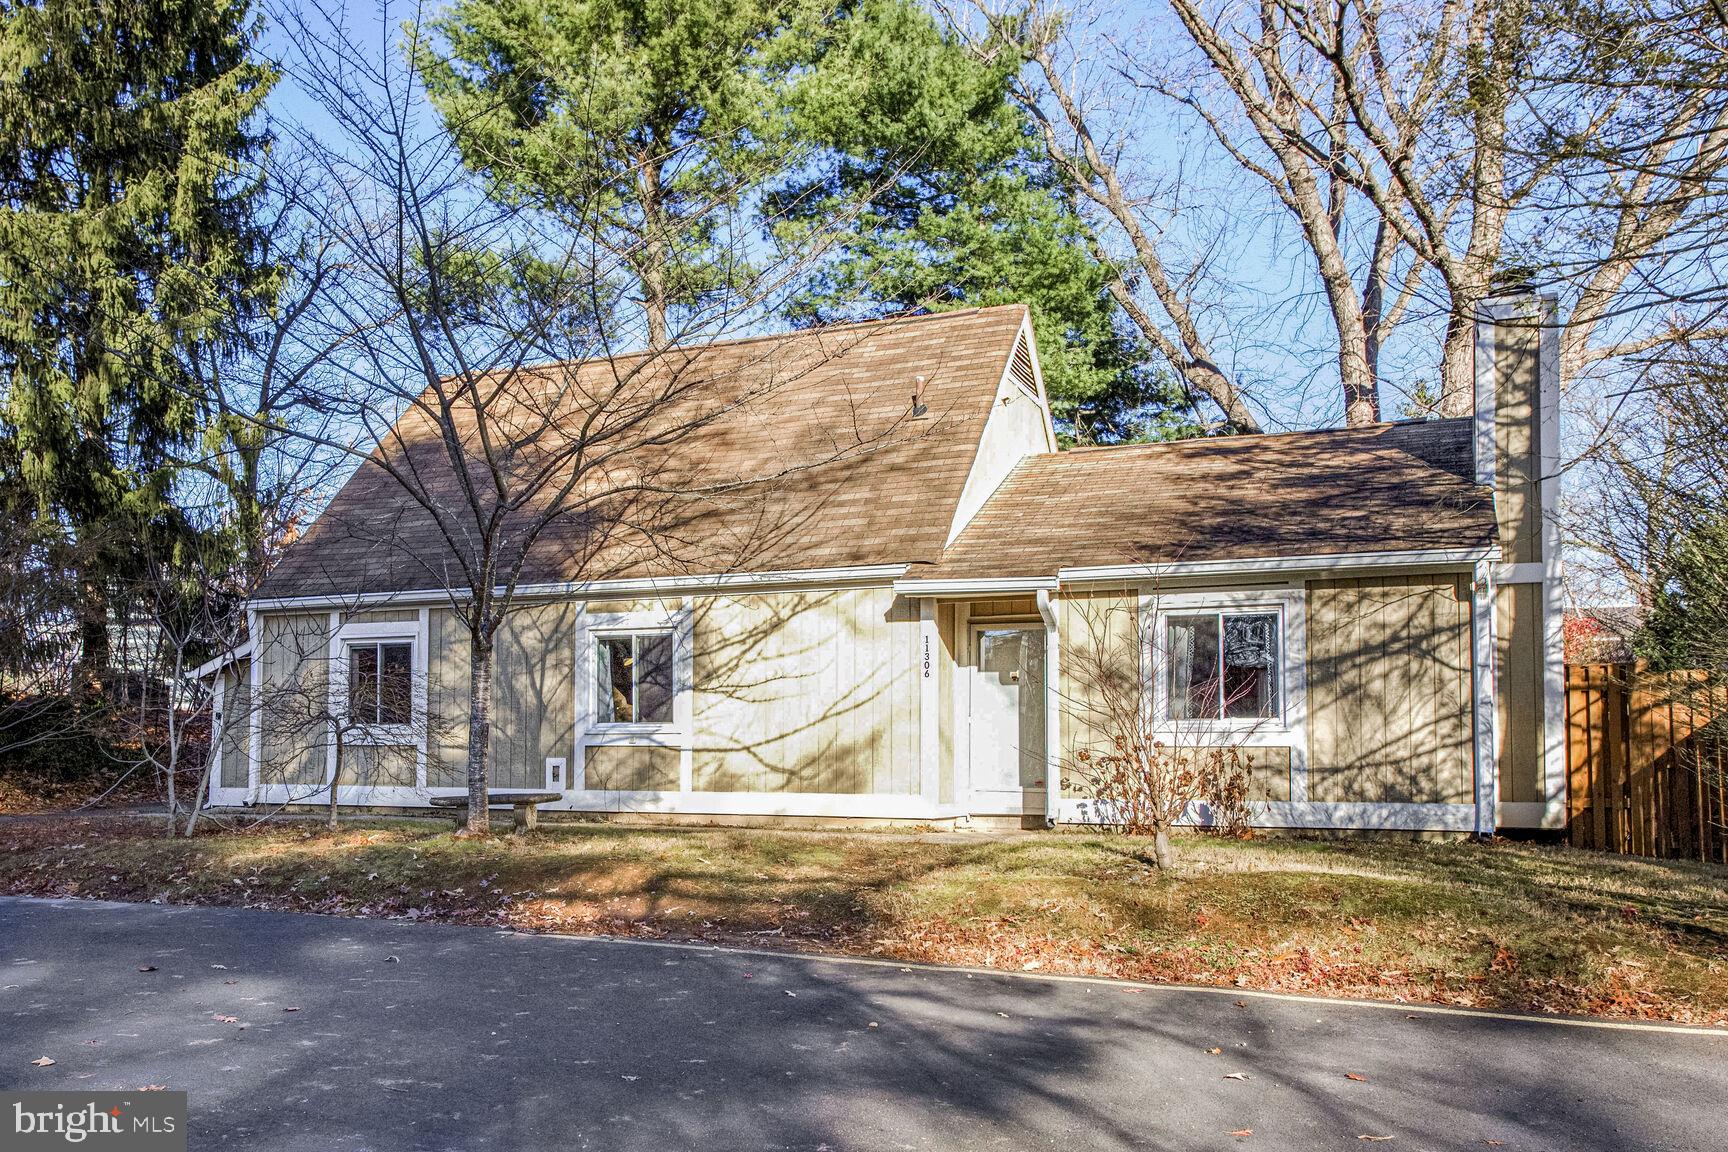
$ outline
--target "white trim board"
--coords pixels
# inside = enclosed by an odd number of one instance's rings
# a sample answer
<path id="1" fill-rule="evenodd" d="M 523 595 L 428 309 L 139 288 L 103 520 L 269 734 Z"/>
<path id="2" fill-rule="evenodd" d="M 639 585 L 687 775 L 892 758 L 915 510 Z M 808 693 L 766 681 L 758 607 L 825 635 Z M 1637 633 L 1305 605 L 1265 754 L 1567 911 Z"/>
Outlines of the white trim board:
<path id="1" fill-rule="evenodd" d="M 896 580 L 892 587 L 896 593 L 914 596 L 945 596 L 968 595 L 986 597 L 1003 594 L 1052 591 L 1058 588 L 1060 582 L 1054 577 L 1012 577 L 1004 578 L 943 579 L 929 580 L 914 578 Z"/>
<path id="2" fill-rule="evenodd" d="M 1495 624 L 1496 596 L 1492 564 L 1484 561 L 1477 564 L 1472 583 L 1471 622 L 1473 745 L 1474 832 L 1480 836 L 1492 835 L 1497 825 L 1499 745 Z"/>
<path id="3" fill-rule="evenodd" d="M 610 599 L 677 597 L 697 591 L 768 592 L 799 587 L 889 586 L 909 569 L 907 564 L 882 565 L 681 576 L 518 585 L 513 595 L 518 600 L 553 598 Z M 335 607 L 347 609 L 441 605 L 468 598 L 461 590 L 432 588 L 389 592 L 293 597 L 258 598 L 248 602 L 252 610 L 273 610 Z M 501 585 L 494 593 L 501 595 L 506 591 Z"/>
<path id="4" fill-rule="evenodd" d="M 1173 577 L 1294 572 L 1313 573 L 1364 569 L 1465 567 L 1484 559 L 1498 559 L 1500 549 L 1495 545 L 1477 548 L 1342 553 L 1326 555 L 1276 556 L 1209 561 L 1179 561 L 1164 563 L 1130 564 L 1088 567 L 1066 567 L 1059 570 L 1058 577 L 1062 584 L 1102 581 L 1142 581 Z"/>
<path id="5" fill-rule="evenodd" d="M 1477 808 L 1473 804 L 1348 802 L 1342 803 L 1251 801 L 1248 806 L 1253 827 L 1272 829 L 1310 829 L 1471 832 Z M 1101 819 L 1096 805 L 1086 800 L 1066 798 L 1061 801 L 1059 812 L 1063 824 L 1099 824 Z M 1207 822 L 1203 811 L 1189 810 L 1182 823 L 1191 826 L 1204 826 Z"/>

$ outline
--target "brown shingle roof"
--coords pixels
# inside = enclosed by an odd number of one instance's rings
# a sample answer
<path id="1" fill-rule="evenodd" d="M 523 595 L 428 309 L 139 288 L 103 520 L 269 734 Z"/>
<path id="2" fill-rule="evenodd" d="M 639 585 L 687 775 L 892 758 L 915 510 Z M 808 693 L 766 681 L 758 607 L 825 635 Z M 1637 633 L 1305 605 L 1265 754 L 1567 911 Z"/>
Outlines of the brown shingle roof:
<path id="1" fill-rule="evenodd" d="M 1025 309 L 1015 305 L 833 327 L 677 350 L 655 361 L 624 357 L 536 370 L 579 383 L 574 392 L 590 398 L 631 367 L 649 365 L 631 387 L 650 397 L 660 376 L 700 382 L 663 421 L 680 424 L 695 409 L 715 415 L 695 432 L 623 454 L 588 489 L 610 493 L 622 482 L 642 487 L 590 516 L 563 515 L 529 549 L 521 579 L 529 583 L 872 565 L 939 560 L 999 382 L 1010 358 Z M 303 538 L 290 547 L 259 592 L 264 598 L 392 592 L 467 585 L 456 562 L 461 550 L 479 545 L 471 532 L 453 549 L 440 528 L 467 523 L 462 488 L 429 416 L 413 410 L 347 483 Z M 420 506 L 378 462 L 380 453 L 416 474 L 441 517 Z M 922 375 L 926 417 L 909 419 L 915 376 Z M 560 430 L 579 426 L 584 407 L 577 402 L 555 422 Z M 545 376 L 523 378 L 524 404 L 534 404 L 532 382 Z"/>
<path id="2" fill-rule="evenodd" d="M 1017 466 L 935 566 L 914 568 L 908 579 L 947 579 L 1053 575 L 1061 568 L 1487 546 L 1496 538 L 1490 493 L 1473 482 L 1471 426 L 1468 419 L 1379 425 L 1356 429 L 1213 438 L 1165 444 L 1118 446 L 1030 456 Z"/>

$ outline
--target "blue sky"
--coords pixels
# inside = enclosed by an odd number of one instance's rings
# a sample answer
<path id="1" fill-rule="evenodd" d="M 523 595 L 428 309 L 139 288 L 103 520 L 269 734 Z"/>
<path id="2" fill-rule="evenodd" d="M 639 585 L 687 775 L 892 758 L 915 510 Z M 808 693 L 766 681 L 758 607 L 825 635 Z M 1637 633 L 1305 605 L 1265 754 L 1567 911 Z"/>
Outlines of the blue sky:
<path id="1" fill-rule="evenodd" d="M 1124 172 L 1140 187 L 1158 190 L 1160 205 L 1148 217 L 1163 233 L 1171 262 L 1179 268 L 1205 264 L 1198 294 L 1205 303 L 1200 314 L 1222 365 L 1260 399 L 1267 423 L 1274 428 L 1329 426 L 1343 421 L 1332 360 L 1333 329 L 1317 287 L 1307 249 L 1264 188 L 1224 157 L 1201 124 L 1177 114 L 1169 103 L 1119 84 L 1111 90 L 1129 101 L 1101 120 L 1112 129 Z M 1159 27 L 1169 17 L 1161 5 L 1136 4 L 1110 10 L 1082 31 L 1095 38 L 1096 56 L 1078 63 L 1100 84 L 1108 84 L 1109 42 L 1135 45 L 1135 53 L 1153 57 L 1181 38 Z M 1438 350 L 1435 326 L 1416 322 L 1386 351 L 1383 392 L 1387 417 L 1396 418 L 1415 385 L 1432 377 Z M 271 99 L 272 116 L 327 137 L 334 134 L 323 112 L 295 82 L 292 73 L 299 49 L 268 7 L 263 49 L 290 67 Z M 357 42 L 380 45 L 395 38 L 402 22 L 437 9 L 437 5 L 344 0 L 343 17 Z"/>

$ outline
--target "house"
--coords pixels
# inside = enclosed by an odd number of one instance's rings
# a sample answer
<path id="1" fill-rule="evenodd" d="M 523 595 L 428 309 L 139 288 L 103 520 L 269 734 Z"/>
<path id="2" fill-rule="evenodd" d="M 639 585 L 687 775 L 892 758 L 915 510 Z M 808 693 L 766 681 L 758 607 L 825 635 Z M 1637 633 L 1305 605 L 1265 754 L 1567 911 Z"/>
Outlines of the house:
<path id="1" fill-rule="evenodd" d="M 1073 822 L 1096 817 L 1067 768 L 1104 737 L 1080 669 L 1108 659 L 1125 668 L 1174 745 L 1241 748 L 1252 756 L 1254 821 L 1293 828 L 1478 831 L 1559 826 L 1564 814 L 1557 498 L 1557 386 L 1552 301 L 1526 295 L 1492 301 L 1477 334 L 1477 400 L 1472 418 L 1058 452 L 1026 310 L 1017 306 L 958 311 L 677 350 L 681 366 L 722 388 L 753 373 L 780 372 L 788 382 L 656 455 L 664 530 L 643 533 L 629 517 L 562 525 L 528 549 L 516 606 L 498 634 L 491 743 L 493 786 L 559 791 L 558 810 L 695 816 Z M 315 800 L 335 761 L 330 712 L 352 718 L 344 801 L 414 808 L 465 786 L 469 645 L 444 584 L 451 559 L 429 516 L 371 461 L 363 464 L 250 603 L 252 641 L 220 670 L 222 737 L 209 802 L 224 805 Z M 286 684 L 314 703 L 315 724 L 279 724 L 268 701 Z M 429 429 L 398 428 L 406 453 L 430 444 Z M 701 500 L 723 476 L 766 478 Z M 781 466 L 818 448 L 807 470 Z"/>

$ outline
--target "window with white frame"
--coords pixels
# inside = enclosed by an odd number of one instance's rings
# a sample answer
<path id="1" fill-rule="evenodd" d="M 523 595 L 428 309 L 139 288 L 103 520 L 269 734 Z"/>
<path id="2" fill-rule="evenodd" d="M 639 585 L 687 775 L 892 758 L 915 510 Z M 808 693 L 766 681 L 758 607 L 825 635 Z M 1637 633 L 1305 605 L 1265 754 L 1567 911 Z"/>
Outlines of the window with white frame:
<path id="1" fill-rule="evenodd" d="M 596 637 L 595 668 L 595 722 L 599 724 L 671 724 L 674 719 L 674 639 L 670 630 L 602 634 Z"/>
<path id="2" fill-rule="evenodd" d="M 1285 690 L 1283 616 L 1275 607 L 1255 606 L 1236 609 L 1173 611 L 1164 616 L 1164 719 L 1174 722 L 1277 721 L 1283 717 Z"/>
<path id="3" fill-rule="evenodd" d="M 369 641 L 348 642 L 347 653 L 348 675 L 346 713 L 351 722 L 378 726 L 407 725 L 413 723 L 413 650 L 411 642 L 399 640 Z"/>

